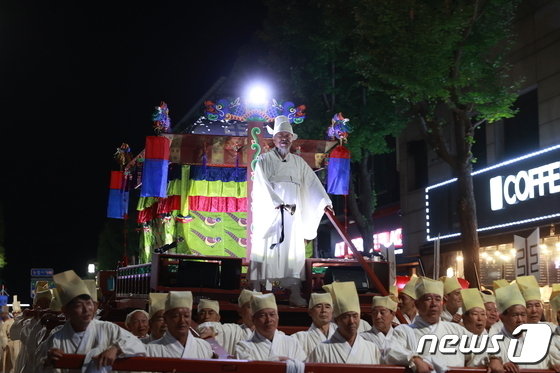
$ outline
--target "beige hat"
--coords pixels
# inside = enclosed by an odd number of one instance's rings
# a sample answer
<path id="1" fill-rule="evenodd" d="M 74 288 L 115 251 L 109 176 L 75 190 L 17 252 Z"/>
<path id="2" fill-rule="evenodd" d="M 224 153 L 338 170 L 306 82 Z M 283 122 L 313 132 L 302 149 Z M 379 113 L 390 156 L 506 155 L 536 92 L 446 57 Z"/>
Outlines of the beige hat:
<path id="1" fill-rule="evenodd" d="M 515 305 L 521 305 L 525 306 L 526 302 L 519 288 L 516 284 L 510 284 L 507 286 L 501 287 L 495 290 L 496 298 L 496 303 L 499 313 L 502 313 L 509 308 Z"/>
<path id="2" fill-rule="evenodd" d="M 275 297 L 273 293 L 266 293 L 268 294 L 257 295 L 253 295 L 250 300 L 251 304 L 251 310 L 253 314 L 261 310 L 266 309 L 272 309 L 277 310 L 277 306 Z"/>
<path id="3" fill-rule="evenodd" d="M 372 300 L 372 309 L 375 307 L 384 307 L 394 312 L 396 312 L 398 304 L 398 303 L 393 300 L 391 296 L 374 296 Z"/>
<path id="4" fill-rule="evenodd" d="M 556 295 L 558 296 L 556 296 L 550 300 L 550 304 L 552 309 L 552 317 L 554 322 L 556 322 L 557 318 L 557 313 L 559 309 L 560 311 L 560 296 Z"/>
<path id="5" fill-rule="evenodd" d="M 170 291 L 167 296 L 165 304 L 165 311 L 167 311 L 176 308 L 187 308 L 192 310 L 193 300 L 192 291 Z"/>
<path id="6" fill-rule="evenodd" d="M 96 302 L 98 301 L 97 294 L 97 285 L 95 280 L 89 279 L 85 279 L 83 280 L 86 285 L 87 286 L 93 301 Z"/>
<path id="7" fill-rule="evenodd" d="M 509 284 L 509 282 L 507 280 L 503 279 L 493 280 L 493 285 L 494 291 L 499 288 L 502 287 L 508 286 Z"/>
<path id="8" fill-rule="evenodd" d="M 415 288 L 415 298 L 416 300 L 420 299 L 423 295 L 428 294 L 435 294 L 443 296 L 444 289 L 444 285 L 442 281 L 436 280 L 431 279 L 426 277 L 422 277 L 417 280 Z"/>
<path id="9" fill-rule="evenodd" d="M 136 309 L 127 314 L 125 321 L 125 326 L 129 327 L 128 326 L 130 322 L 131 317 L 136 313 L 140 313 L 144 314 L 147 318 L 149 321 L 150 317 L 149 314 L 145 311 L 140 309 Z"/>
<path id="10" fill-rule="evenodd" d="M 549 298 L 550 300 L 554 299 L 557 295 L 560 295 L 560 285 L 559 283 L 556 283 L 552 284 L 550 297 Z"/>
<path id="11" fill-rule="evenodd" d="M 477 288 L 469 288 L 467 289 L 462 289 L 461 294 L 463 305 L 463 311 L 465 312 L 472 309 L 476 307 L 480 308 L 484 310 L 484 302 L 480 292 Z"/>
<path id="12" fill-rule="evenodd" d="M 57 289 L 55 288 L 56 289 L 52 289 L 52 297 L 49 308 L 52 311 L 61 311 L 62 307 L 60 296 Z"/>
<path id="13" fill-rule="evenodd" d="M 324 285 L 323 288 L 330 293 L 333 300 L 333 314 L 335 318 L 347 312 L 356 312 L 360 315 L 361 311 L 358 295 L 355 284 L 352 280 L 347 282 L 334 282 L 328 285 Z"/>
<path id="14" fill-rule="evenodd" d="M 326 292 L 327 293 L 311 293 L 310 298 L 309 304 L 308 308 L 310 309 L 316 306 L 316 305 L 325 303 L 330 305 L 333 306 L 333 301 L 331 296 L 330 293 Z"/>
<path id="15" fill-rule="evenodd" d="M 200 300 L 197 307 L 197 311 L 199 312 L 203 309 L 211 309 L 215 311 L 215 312 L 219 314 L 220 310 L 219 302 L 215 300 L 205 299 L 200 299 Z"/>
<path id="16" fill-rule="evenodd" d="M 52 298 L 52 293 L 49 288 L 49 284 L 48 281 L 37 281 L 36 286 L 35 295 L 33 299 L 33 305 L 37 305 L 35 304 L 41 299 L 47 299 L 50 301 Z"/>
<path id="17" fill-rule="evenodd" d="M 69 270 L 64 272 L 53 275 L 53 279 L 56 285 L 60 298 L 62 306 L 66 305 L 76 297 L 82 295 L 91 295 L 87 286 L 81 278 L 72 270 Z"/>
<path id="18" fill-rule="evenodd" d="M 416 295 L 415 290 L 416 283 L 419 277 L 415 276 L 412 276 L 410 280 L 406 283 L 401 292 L 411 297 L 411 298 L 416 299 Z"/>
<path id="19" fill-rule="evenodd" d="M 22 312 L 21 305 L 21 304 L 18 300 L 18 296 L 16 295 L 13 296 L 12 307 L 12 312 Z"/>
<path id="20" fill-rule="evenodd" d="M 288 132 L 292 134 L 293 136 L 292 140 L 294 141 L 299 137 L 293 131 L 292 125 L 291 125 L 288 117 L 283 115 L 279 115 L 281 116 L 277 116 L 274 120 L 274 128 L 272 129 L 268 126 L 266 126 L 268 132 L 274 136 L 276 134 L 280 132 Z"/>
<path id="21" fill-rule="evenodd" d="M 526 302 L 533 300 L 541 300 L 541 296 L 540 287 L 535 276 L 530 275 L 528 276 L 520 276 L 516 278 L 516 282 Z"/>
<path id="22" fill-rule="evenodd" d="M 238 299 L 238 305 L 240 308 L 245 304 L 251 301 L 252 296 L 255 295 L 262 295 L 262 292 L 258 292 L 250 290 L 244 289 L 242 289 Z"/>
<path id="23" fill-rule="evenodd" d="M 480 293 L 484 303 L 496 303 L 496 298 L 494 292 L 491 291 L 493 290 L 485 289 L 481 291 L 480 292 Z"/>
<path id="24" fill-rule="evenodd" d="M 440 281 L 442 281 L 444 285 L 444 295 L 447 295 L 454 291 L 463 289 L 456 277 L 449 277 L 444 276 L 440 277 Z"/>
<path id="25" fill-rule="evenodd" d="M 168 295 L 168 293 L 149 293 L 149 318 L 151 319 L 154 315 L 156 313 L 161 310 L 165 310 L 165 305 Z"/>

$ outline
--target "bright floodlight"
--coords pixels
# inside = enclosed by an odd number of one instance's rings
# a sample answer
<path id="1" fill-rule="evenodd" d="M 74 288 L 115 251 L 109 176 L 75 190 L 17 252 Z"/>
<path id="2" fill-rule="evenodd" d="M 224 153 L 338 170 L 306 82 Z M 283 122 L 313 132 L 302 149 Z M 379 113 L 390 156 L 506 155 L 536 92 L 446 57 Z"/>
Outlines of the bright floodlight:
<path id="1" fill-rule="evenodd" d="M 89 264 L 88 265 L 88 273 L 92 274 L 95 273 L 95 264 L 91 263 Z"/>
<path id="2" fill-rule="evenodd" d="M 247 104 L 251 105 L 256 106 L 266 105 L 268 103 L 270 94 L 268 87 L 264 85 L 259 83 L 260 84 L 254 84 L 249 87 L 248 91 L 246 98 Z"/>

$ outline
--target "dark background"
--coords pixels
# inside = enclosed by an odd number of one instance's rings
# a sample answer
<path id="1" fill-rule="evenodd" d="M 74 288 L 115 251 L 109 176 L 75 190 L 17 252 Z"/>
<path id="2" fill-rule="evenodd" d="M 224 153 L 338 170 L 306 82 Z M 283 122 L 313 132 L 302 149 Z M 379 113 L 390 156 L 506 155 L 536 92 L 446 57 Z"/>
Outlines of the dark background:
<path id="1" fill-rule="evenodd" d="M 0 87 L 2 107 L 0 130 L 2 167 L 1 186 L 2 219 L 7 265 L 2 271 L 2 281 L 11 295 L 16 294 L 25 301 L 29 300 L 30 268 L 54 268 L 55 273 L 72 268 L 81 276 L 86 274 L 87 263 L 95 258 L 100 231 L 105 223 L 110 170 L 119 168 L 112 156 L 122 142 L 128 143 L 134 155 L 143 149 L 145 136 L 153 134 L 151 119 L 154 107 L 164 100 L 169 106 L 172 125 L 179 121 L 220 77 L 229 75 L 241 48 L 252 40 L 254 34 L 262 25 L 265 9 L 259 0 L 235 2 L 228 1 L 208 2 L 164 1 L 134 2 L 1 2 L 0 7 Z"/>

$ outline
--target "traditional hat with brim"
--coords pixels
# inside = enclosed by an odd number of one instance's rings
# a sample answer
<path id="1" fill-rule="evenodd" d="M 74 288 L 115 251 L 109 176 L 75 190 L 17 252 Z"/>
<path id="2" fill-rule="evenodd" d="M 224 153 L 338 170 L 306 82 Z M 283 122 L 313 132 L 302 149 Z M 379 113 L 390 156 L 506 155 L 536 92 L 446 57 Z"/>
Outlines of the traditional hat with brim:
<path id="1" fill-rule="evenodd" d="M 141 313 L 145 315 L 148 320 L 149 320 L 150 316 L 149 316 L 148 312 L 145 311 L 140 309 L 136 309 L 127 314 L 127 315 L 125 319 L 125 326 L 129 327 L 128 326 L 133 315 L 137 313 Z"/>
<path id="2" fill-rule="evenodd" d="M 541 294 L 540 287 L 535 276 L 529 275 L 527 276 L 520 276 L 516 278 L 516 283 L 520 290 L 526 302 L 529 301 L 536 300 L 541 301 Z"/>
<path id="3" fill-rule="evenodd" d="M 419 277 L 415 276 L 412 276 L 411 278 L 405 285 L 401 291 L 401 293 L 403 293 L 409 296 L 414 299 L 416 299 L 416 294 L 415 289 L 416 283 Z"/>
<path id="4" fill-rule="evenodd" d="M 450 277 L 444 276 L 440 278 L 440 281 L 442 281 L 444 285 L 444 295 L 447 295 L 454 291 L 463 289 L 461 285 L 456 277 Z"/>
<path id="5" fill-rule="evenodd" d="M 495 290 L 496 298 L 496 305 L 498 309 L 499 313 L 502 313 L 512 306 L 519 305 L 525 306 L 526 302 L 519 288 L 516 284 L 510 284 L 507 286 L 501 287 Z"/>
<path id="6" fill-rule="evenodd" d="M 372 309 L 375 307 L 384 307 L 394 312 L 396 312 L 398 304 L 398 303 L 393 300 L 392 296 L 374 296 L 372 300 Z"/>
<path id="7" fill-rule="evenodd" d="M 240 308 L 247 303 L 250 302 L 253 295 L 262 295 L 262 292 L 252 291 L 253 290 L 242 289 L 240 294 L 238 298 L 238 305 Z"/>
<path id="8" fill-rule="evenodd" d="M 158 311 L 165 310 L 165 306 L 166 300 L 168 296 L 168 293 L 149 293 L 149 314 L 150 320 Z"/>
<path id="9" fill-rule="evenodd" d="M 191 291 L 169 291 L 165 304 L 165 312 L 176 308 L 187 308 L 192 310 L 193 300 L 193 296 Z"/>
<path id="10" fill-rule="evenodd" d="M 273 136 L 278 133 L 281 132 L 287 132 L 292 134 L 292 141 L 295 141 L 298 137 L 298 135 L 293 132 L 293 128 L 287 116 L 281 115 L 282 116 L 277 116 L 274 120 L 274 128 L 271 129 L 269 126 L 266 126 L 268 133 L 272 135 Z"/>
<path id="11" fill-rule="evenodd" d="M 81 295 L 87 295 L 91 297 L 91 295 L 87 286 L 83 280 L 72 270 L 67 271 L 63 272 L 53 275 L 53 281 L 55 282 L 60 298 L 62 306 L 66 306 L 71 301 L 75 298 Z"/>
<path id="12" fill-rule="evenodd" d="M 483 299 L 479 290 L 475 288 L 469 288 L 467 289 L 462 289 L 461 294 L 463 306 L 463 311 L 465 312 L 477 307 L 485 310 Z"/>
<path id="13" fill-rule="evenodd" d="M 423 296 L 427 294 L 435 294 L 441 296 L 443 296 L 444 289 L 444 285 L 442 281 L 436 280 L 431 279 L 426 277 L 421 277 L 416 281 L 415 292 L 415 299 L 418 300 Z"/>
<path id="14" fill-rule="evenodd" d="M 333 304 L 332 296 L 328 292 L 326 293 L 311 293 L 310 298 L 309 304 L 308 308 L 310 309 L 314 307 L 319 304 L 329 304 L 332 308 Z"/>
<path id="15" fill-rule="evenodd" d="M 267 294 L 257 295 L 253 295 L 250 301 L 251 303 L 251 310 L 253 314 L 264 309 L 272 309 L 277 310 L 277 306 L 275 297 L 273 293 L 269 293 Z"/>
<path id="16" fill-rule="evenodd" d="M 359 299 L 355 284 L 352 280 L 347 282 L 334 282 L 328 285 L 324 285 L 323 288 L 330 293 L 333 300 L 333 314 L 335 318 L 347 312 L 355 312 L 359 314 L 361 313 Z"/>
<path id="17" fill-rule="evenodd" d="M 220 310 L 219 302 L 215 300 L 205 299 L 201 299 L 198 304 L 197 309 L 198 313 L 199 312 L 203 309 L 211 309 L 215 311 L 215 312 L 219 314 Z"/>

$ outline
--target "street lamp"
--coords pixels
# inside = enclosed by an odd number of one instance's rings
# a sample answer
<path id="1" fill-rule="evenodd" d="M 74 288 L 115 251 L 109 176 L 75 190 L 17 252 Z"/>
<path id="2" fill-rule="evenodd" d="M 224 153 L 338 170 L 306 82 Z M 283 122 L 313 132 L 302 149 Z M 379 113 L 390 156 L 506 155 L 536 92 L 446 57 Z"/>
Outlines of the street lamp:
<path id="1" fill-rule="evenodd" d="M 245 97 L 246 102 L 249 107 L 259 107 L 266 106 L 270 99 L 270 91 L 269 87 L 265 84 L 260 82 L 256 82 L 249 85 Z"/>
<path id="2" fill-rule="evenodd" d="M 96 271 L 96 267 L 94 263 L 90 263 L 89 265 L 88 263 L 88 273 L 90 274 L 94 274 Z"/>

